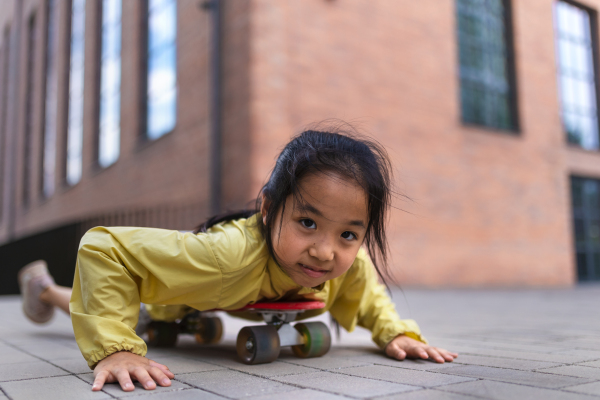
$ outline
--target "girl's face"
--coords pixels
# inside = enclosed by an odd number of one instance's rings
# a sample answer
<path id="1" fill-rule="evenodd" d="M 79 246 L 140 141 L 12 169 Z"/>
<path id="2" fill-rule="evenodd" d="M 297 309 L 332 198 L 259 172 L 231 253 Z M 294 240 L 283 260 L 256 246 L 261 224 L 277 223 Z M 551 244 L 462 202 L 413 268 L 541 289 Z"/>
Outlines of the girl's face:
<path id="1" fill-rule="evenodd" d="M 289 195 L 286 201 L 284 215 L 278 210 L 272 231 L 272 242 L 277 260 L 283 270 L 298 284 L 305 287 L 315 287 L 329 280 L 340 276 L 350 268 L 364 239 L 368 223 L 367 196 L 364 190 L 354 182 L 335 174 L 311 174 L 303 179 L 298 186 L 304 202 L 299 202 Z M 263 201 L 262 217 L 266 221 L 266 208 Z"/>

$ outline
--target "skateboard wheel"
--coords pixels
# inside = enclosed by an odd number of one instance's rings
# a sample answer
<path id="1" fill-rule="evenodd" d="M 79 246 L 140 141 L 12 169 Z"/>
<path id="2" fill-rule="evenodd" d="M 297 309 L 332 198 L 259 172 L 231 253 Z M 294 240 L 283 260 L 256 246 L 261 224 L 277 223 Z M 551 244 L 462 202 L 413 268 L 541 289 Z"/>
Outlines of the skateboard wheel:
<path id="1" fill-rule="evenodd" d="M 223 325 L 221 319 L 217 317 L 204 317 L 200 318 L 199 329 L 195 334 L 195 338 L 197 343 L 204 344 L 212 344 L 216 343 L 220 341 L 223 333 Z"/>
<path id="2" fill-rule="evenodd" d="M 307 323 L 297 323 L 294 327 L 304 338 L 305 344 L 292 346 L 292 349 L 295 355 L 300 358 L 306 358 L 319 357 L 325 354 L 329 351 L 331 343 L 331 335 L 327 326 L 321 322 L 311 322 Z"/>
<path id="3" fill-rule="evenodd" d="M 155 347 L 173 347 L 176 343 L 179 330 L 177 323 L 173 322 L 153 321 L 149 325 L 147 330 L 148 338 L 147 345 Z"/>
<path id="4" fill-rule="evenodd" d="M 244 364 L 259 364 L 272 362 L 278 358 L 280 351 L 280 342 L 276 327 L 269 325 L 263 325 L 259 326 L 251 326 L 242 328 L 238 334 L 236 347 L 238 355 Z"/>

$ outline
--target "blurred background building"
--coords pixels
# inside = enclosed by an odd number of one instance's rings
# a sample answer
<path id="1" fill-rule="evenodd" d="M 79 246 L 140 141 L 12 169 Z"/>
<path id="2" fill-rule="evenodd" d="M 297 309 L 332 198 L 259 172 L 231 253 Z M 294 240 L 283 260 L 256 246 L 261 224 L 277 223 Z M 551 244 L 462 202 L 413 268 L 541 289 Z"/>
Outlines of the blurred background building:
<path id="1" fill-rule="evenodd" d="M 77 243 L 84 231 L 95 225 L 132 225 L 189 230 L 214 212 L 245 207 L 258 193 L 283 145 L 307 124 L 331 118 L 346 120 L 374 137 L 387 148 L 394 164 L 397 195 L 389 224 L 392 266 L 401 284 L 408 286 L 563 286 L 600 279 L 600 154 L 598 127 L 598 0 L 419 0 L 47 0 L 0 0 L 0 293 L 17 293 L 16 272 L 23 264 L 45 257 L 60 284 L 71 285 Z"/>

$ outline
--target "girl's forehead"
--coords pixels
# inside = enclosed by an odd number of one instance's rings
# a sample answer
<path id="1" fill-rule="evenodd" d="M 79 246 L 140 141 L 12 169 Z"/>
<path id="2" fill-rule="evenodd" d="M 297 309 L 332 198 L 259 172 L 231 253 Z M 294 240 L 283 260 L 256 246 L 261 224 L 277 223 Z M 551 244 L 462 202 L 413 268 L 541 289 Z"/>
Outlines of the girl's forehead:
<path id="1" fill-rule="evenodd" d="M 354 221 L 362 221 L 365 226 L 368 221 L 368 197 L 364 189 L 356 182 L 337 174 L 314 174 L 304 178 L 298 186 L 298 194 L 293 196 L 293 207 L 296 211 L 303 212 L 307 212 L 333 220 Z"/>

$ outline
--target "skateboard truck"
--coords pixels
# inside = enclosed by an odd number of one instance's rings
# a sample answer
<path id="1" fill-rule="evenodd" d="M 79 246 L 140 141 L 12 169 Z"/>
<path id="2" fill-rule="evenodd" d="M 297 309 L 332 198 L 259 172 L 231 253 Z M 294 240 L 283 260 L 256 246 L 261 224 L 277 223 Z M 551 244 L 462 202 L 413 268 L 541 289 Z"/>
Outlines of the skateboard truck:
<path id="1" fill-rule="evenodd" d="M 272 362 L 278 358 L 281 347 L 290 346 L 297 357 L 305 358 L 322 356 L 328 352 L 331 344 L 331 335 L 326 325 L 321 322 L 298 323 L 293 326 L 289 323 L 295 320 L 298 314 L 311 309 L 322 309 L 326 303 L 315 301 L 310 302 L 280 303 L 258 303 L 244 307 L 239 311 L 253 312 L 261 315 L 268 325 L 248 326 L 241 329 L 237 338 L 236 348 L 239 357 L 245 364 L 258 364 Z"/>

